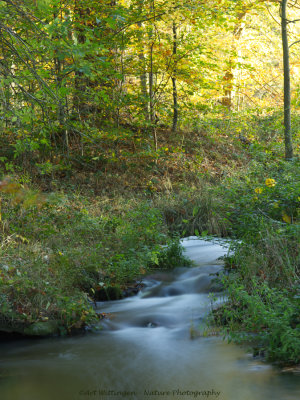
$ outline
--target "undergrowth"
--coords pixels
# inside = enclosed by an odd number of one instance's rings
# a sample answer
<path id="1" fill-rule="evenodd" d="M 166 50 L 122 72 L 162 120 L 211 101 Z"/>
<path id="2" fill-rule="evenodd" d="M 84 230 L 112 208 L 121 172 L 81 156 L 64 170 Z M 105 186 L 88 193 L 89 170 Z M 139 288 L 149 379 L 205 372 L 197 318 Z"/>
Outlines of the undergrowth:
<path id="1" fill-rule="evenodd" d="M 124 290 L 137 281 L 152 268 L 169 268 L 188 262 L 183 256 L 178 237 L 170 236 L 164 224 L 161 212 L 147 201 L 116 199 L 108 204 L 101 199 L 91 201 L 80 196 L 62 193 L 56 193 L 45 196 L 40 204 L 35 204 L 37 198 L 28 203 L 28 193 L 24 198 L 18 189 L 10 200 L 10 194 L 2 195 L 1 223 L 2 237 L 0 251 L 0 295 L 2 324 L 6 325 L 10 319 L 11 329 L 19 322 L 26 324 L 39 321 L 58 320 L 63 332 L 95 322 L 97 316 L 90 304 L 99 292 L 109 293 L 115 298 L 122 297 Z"/>
<path id="2" fill-rule="evenodd" d="M 225 333 L 229 340 L 251 344 L 254 354 L 264 354 L 269 361 L 285 364 L 294 364 L 300 361 L 300 240 L 299 209 L 300 203 L 300 179 L 299 159 L 292 162 L 281 162 L 277 164 L 254 165 L 243 176 L 229 179 L 218 190 L 225 201 L 221 209 L 231 236 L 239 238 L 240 242 L 235 245 L 235 255 L 227 261 L 228 274 L 224 277 L 223 282 L 228 295 L 228 302 L 218 310 L 213 311 L 215 322 L 225 326 Z"/>

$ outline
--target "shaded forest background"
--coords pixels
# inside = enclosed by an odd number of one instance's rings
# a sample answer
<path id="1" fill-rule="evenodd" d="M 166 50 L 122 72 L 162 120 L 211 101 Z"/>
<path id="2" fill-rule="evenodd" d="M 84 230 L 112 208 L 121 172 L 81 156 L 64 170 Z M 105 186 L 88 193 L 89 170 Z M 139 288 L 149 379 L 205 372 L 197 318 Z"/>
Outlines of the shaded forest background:
<path id="1" fill-rule="evenodd" d="M 64 1 L 48 0 L 34 1 L 24 0 L 16 2 L 8 0 L 0 2 L 1 24 L 1 61 L 0 65 L 1 89 L 1 161 L 8 172 L 16 168 L 10 161 L 12 157 L 22 162 L 27 169 L 43 175 L 71 171 L 70 165 L 78 169 L 89 169 L 98 174 L 98 179 L 117 168 L 120 173 L 141 171 L 136 165 L 156 166 L 162 158 L 176 159 L 179 170 L 182 159 L 200 172 L 205 172 L 211 161 L 196 143 L 190 159 L 184 155 L 188 141 L 204 134 L 213 142 L 214 131 L 222 124 L 223 146 L 230 148 L 230 141 L 236 139 L 247 145 L 258 146 L 261 141 L 274 144 L 273 152 L 283 139 L 283 72 L 280 9 L 280 2 L 269 1 L 140 1 Z M 299 137 L 299 124 L 298 120 L 300 84 L 299 37 L 300 25 L 297 21 L 299 4 L 291 2 L 288 9 L 289 17 L 292 22 L 288 24 L 290 49 L 290 74 L 292 90 L 293 135 Z M 250 121 L 261 119 L 259 134 Z M 218 162 L 211 166 L 219 174 Z M 166 169 L 161 174 L 173 176 Z M 147 183 L 139 176 L 142 186 Z"/>

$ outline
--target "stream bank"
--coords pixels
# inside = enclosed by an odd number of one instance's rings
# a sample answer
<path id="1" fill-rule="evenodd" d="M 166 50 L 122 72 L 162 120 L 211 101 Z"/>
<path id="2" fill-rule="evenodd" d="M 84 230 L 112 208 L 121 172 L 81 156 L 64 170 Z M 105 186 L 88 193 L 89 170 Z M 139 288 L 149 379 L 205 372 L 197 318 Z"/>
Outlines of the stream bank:
<path id="1" fill-rule="evenodd" d="M 25 339 L 16 343 L 1 345 L 0 359 L 1 371 L 0 390 L 1 400 L 38 400 L 42 398 L 46 400 L 76 400 L 90 398 L 105 400 L 126 398 L 136 400 L 149 398 L 170 399 L 184 399 L 203 398 L 227 400 L 264 400 L 270 398 L 277 400 L 295 400 L 299 398 L 300 384 L 296 376 L 289 373 L 282 374 L 278 369 L 247 353 L 244 348 L 224 342 L 220 336 L 200 336 L 191 340 L 190 330 L 192 325 L 201 331 L 206 326 L 205 319 L 211 307 L 211 300 L 208 293 L 213 279 L 213 274 L 222 268 L 222 263 L 217 259 L 228 251 L 221 246 L 197 239 L 192 238 L 183 242 L 187 255 L 197 263 L 194 268 L 179 267 L 171 271 L 152 275 L 145 279 L 146 287 L 136 296 L 116 301 L 97 303 L 99 312 L 108 312 L 111 318 L 101 321 L 102 329 L 80 336 L 68 338 L 54 338 L 32 341 Z M 215 293 L 221 303 L 224 299 L 222 292 Z"/>

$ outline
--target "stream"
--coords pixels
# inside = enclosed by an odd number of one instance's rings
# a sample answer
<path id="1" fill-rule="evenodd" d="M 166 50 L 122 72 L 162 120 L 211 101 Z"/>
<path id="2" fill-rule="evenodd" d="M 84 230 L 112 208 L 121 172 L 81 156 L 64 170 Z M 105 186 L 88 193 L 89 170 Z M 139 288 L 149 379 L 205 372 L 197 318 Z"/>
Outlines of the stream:
<path id="1" fill-rule="evenodd" d="M 283 373 L 278 369 L 247 353 L 247 349 L 223 341 L 221 336 L 202 334 L 208 331 L 204 320 L 211 308 L 210 291 L 218 290 L 213 274 L 222 269 L 222 262 L 217 259 L 227 253 L 227 247 L 192 237 L 182 240 L 186 255 L 195 262 L 195 266 L 177 268 L 172 271 L 159 271 L 145 278 L 143 290 L 136 296 L 117 301 L 97 303 L 100 312 L 109 313 L 110 317 L 101 322 L 102 327 L 99 331 L 69 338 L 56 338 L 32 340 L 26 339 L 0 343 L 0 400 L 19 400 L 152 399 L 166 399 L 276 400 L 295 400 L 300 398 L 300 382 L 299 375 Z M 225 301 L 222 293 L 216 291 L 215 295 L 220 302 Z M 203 332 L 198 335 L 193 332 Z"/>

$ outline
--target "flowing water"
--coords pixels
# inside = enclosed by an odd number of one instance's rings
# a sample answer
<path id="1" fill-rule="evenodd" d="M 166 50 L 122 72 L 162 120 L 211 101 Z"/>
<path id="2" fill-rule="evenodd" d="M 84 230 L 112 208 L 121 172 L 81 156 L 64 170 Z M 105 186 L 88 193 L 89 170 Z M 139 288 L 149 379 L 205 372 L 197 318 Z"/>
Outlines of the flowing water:
<path id="1" fill-rule="evenodd" d="M 137 296 L 118 301 L 98 303 L 99 311 L 110 313 L 110 319 L 104 320 L 102 329 L 97 333 L 89 333 L 80 337 L 31 340 L 24 340 L 0 344 L 0 400 L 18 400 L 153 399 L 183 399 L 260 400 L 270 399 L 279 400 L 295 400 L 300 398 L 300 380 L 298 376 L 280 371 L 247 353 L 244 348 L 228 344 L 216 336 L 190 335 L 196 330 L 205 333 L 205 318 L 211 307 L 209 293 L 215 286 L 212 275 L 220 270 L 222 266 L 218 258 L 226 253 L 227 249 L 219 245 L 194 238 L 182 240 L 187 254 L 197 265 L 192 268 L 178 268 L 171 272 L 160 272 L 145 279 L 145 289 Z M 215 293 L 219 297 L 219 301 L 223 301 L 222 294 Z"/>

